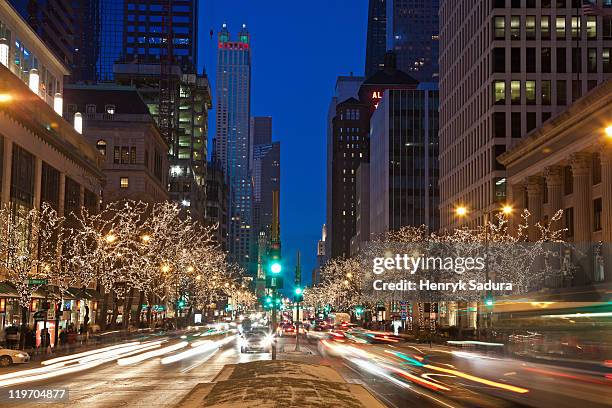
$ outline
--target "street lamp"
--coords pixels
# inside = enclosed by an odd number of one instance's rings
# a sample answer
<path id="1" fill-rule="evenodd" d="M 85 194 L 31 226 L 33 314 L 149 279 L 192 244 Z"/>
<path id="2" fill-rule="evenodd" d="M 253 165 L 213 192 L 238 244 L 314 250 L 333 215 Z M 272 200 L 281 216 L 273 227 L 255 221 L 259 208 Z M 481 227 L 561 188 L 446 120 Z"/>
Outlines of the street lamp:
<path id="1" fill-rule="evenodd" d="M 612 139 L 612 125 L 610 125 L 605 128 L 605 134 L 607 138 Z"/>
<path id="2" fill-rule="evenodd" d="M 0 103 L 7 103 L 12 101 L 13 100 L 13 96 L 9 93 L 0 93 Z"/>
<path id="3" fill-rule="evenodd" d="M 459 217 L 464 217 L 466 216 L 468 211 L 466 207 L 464 206 L 459 206 L 455 208 L 455 214 Z"/>

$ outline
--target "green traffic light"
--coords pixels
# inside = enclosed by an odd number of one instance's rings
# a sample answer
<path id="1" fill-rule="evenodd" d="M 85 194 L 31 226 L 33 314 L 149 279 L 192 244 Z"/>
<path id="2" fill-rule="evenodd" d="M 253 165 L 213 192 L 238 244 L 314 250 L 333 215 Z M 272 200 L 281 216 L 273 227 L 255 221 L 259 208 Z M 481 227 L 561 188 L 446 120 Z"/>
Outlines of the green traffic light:
<path id="1" fill-rule="evenodd" d="M 493 306 L 494 301 L 492 300 L 494 299 L 488 298 L 485 302 L 486 306 Z"/>
<path id="2" fill-rule="evenodd" d="M 295 289 L 295 294 L 297 295 L 301 295 L 303 291 L 301 291 L 303 290 L 299 287 Z"/>
<path id="3" fill-rule="evenodd" d="M 282 267 L 280 263 L 278 262 L 274 262 L 271 266 L 270 268 L 271 272 L 275 274 L 279 274 L 282 270 Z"/>

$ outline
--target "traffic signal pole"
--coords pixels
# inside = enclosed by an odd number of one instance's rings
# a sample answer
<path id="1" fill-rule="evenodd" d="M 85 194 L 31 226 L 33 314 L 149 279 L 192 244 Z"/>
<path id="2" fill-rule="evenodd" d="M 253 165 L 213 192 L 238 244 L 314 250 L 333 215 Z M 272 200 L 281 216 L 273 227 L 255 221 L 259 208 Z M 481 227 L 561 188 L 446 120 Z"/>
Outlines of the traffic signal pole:
<path id="1" fill-rule="evenodd" d="M 273 294 L 272 317 L 272 347 L 271 358 L 272 360 L 276 360 L 277 354 L 277 347 L 276 345 L 277 341 L 276 337 L 277 329 L 277 316 L 276 309 L 277 311 L 276 302 L 276 292 L 277 291 L 273 290 Z"/>

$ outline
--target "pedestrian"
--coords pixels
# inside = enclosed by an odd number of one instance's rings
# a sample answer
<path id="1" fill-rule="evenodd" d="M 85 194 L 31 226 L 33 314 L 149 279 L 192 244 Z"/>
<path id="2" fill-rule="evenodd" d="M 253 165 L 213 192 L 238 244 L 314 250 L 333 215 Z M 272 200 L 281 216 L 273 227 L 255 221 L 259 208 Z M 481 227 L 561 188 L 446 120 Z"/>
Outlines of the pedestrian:
<path id="1" fill-rule="evenodd" d="M 35 332 L 32 328 L 28 326 L 25 330 L 24 333 L 25 338 L 24 341 L 24 346 L 26 350 L 32 350 L 35 348 L 36 342 L 36 336 Z"/>
<path id="2" fill-rule="evenodd" d="M 67 339 L 67 336 L 66 329 L 62 329 L 59 334 L 59 344 L 62 348 L 65 347 Z"/>
<path id="3" fill-rule="evenodd" d="M 12 323 L 12 325 L 6 328 L 5 332 L 7 347 L 11 349 L 15 349 L 18 342 L 19 337 L 18 332 L 18 328 L 14 325 Z"/>

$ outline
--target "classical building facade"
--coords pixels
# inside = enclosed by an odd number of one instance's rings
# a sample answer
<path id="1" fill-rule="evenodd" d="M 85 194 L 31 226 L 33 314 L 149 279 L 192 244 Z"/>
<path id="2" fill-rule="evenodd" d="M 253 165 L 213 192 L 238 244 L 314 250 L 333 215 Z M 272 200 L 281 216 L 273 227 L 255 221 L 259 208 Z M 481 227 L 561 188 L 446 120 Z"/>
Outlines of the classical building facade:
<path id="1" fill-rule="evenodd" d="M 612 281 L 612 98 L 612 80 L 608 80 L 577 101 L 565 111 L 531 133 L 511 150 L 500 156 L 499 161 L 507 168 L 509 191 L 509 202 L 519 211 L 525 208 L 531 213 L 531 223 L 540 222 L 549 223 L 557 210 L 563 210 L 563 219 L 553 227 L 565 229 L 564 235 L 567 240 L 573 242 L 579 250 L 566 255 L 578 268 L 568 279 L 547 283 L 554 286 L 587 285 Z M 537 231 L 533 231 L 531 238 L 536 239 Z"/>
<path id="2" fill-rule="evenodd" d="M 168 186 L 168 147 L 148 110 L 146 105 L 135 88 L 126 87 L 110 85 L 72 85 L 65 88 L 64 97 L 66 120 L 73 120 L 75 112 L 83 112 L 83 135 L 98 151 L 103 156 L 102 167 L 105 178 L 103 193 L 103 202 L 107 203 L 124 199 L 153 203 L 169 201 Z"/>
<path id="3" fill-rule="evenodd" d="M 530 131 L 539 127 L 596 86 L 612 75 L 612 19 L 608 1 L 597 0 L 597 13 L 586 14 L 581 1 L 442 0 L 440 10 L 440 160 L 441 228 L 449 228 L 465 222 L 471 225 L 481 224 L 485 215 L 507 200 L 506 171 L 496 159 Z M 452 210 L 460 204 L 471 211 L 459 221 Z"/>

